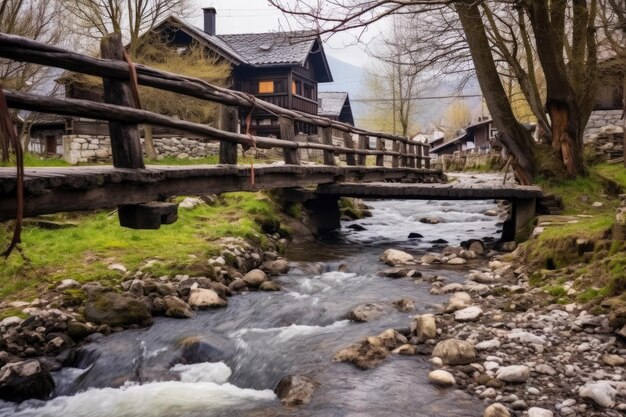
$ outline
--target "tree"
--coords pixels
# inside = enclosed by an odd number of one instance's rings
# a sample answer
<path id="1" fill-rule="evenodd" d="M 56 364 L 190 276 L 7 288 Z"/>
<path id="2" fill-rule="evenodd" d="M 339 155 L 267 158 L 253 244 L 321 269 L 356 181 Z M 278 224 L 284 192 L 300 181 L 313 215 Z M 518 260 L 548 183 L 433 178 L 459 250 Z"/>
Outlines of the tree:
<path id="1" fill-rule="evenodd" d="M 61 6 L 58 0 L 0 0 L 0 32 L 23 36 L 50 44 L 58 44 L 62 39 L 65 33 L 65 25 L 61 24 L 62 12 Z M 0 85 L 4 88 L 21 91 L 50 90 L 51 80 L 54 74 L 50 68 L 32 64 L 18 62 L 0 58 Z M 9 157 L 9 145 L 6 138 L 0 136 L 0 150 L 2 159 L 6 161 Z M 25 131 L 19 133 L 21 137 L 28 137 L 29 122 L 36 116 L 33 112 L 25 118 L 23 126 Z M 17 118 L 17 111 L 13 111 L 12 117 Z"/>
<path id="2" fill-rule="evenodd" d="M 455 136 L 458 131 L 467 127 L 472 122 L 472 117 L 470 109 L 466 102 L 462 100 L 455 100 L 449 105 L 444 114 L 444 121 L 443 126 L 446 130 L 446 136 Z"/>
<path id="3" fill-rule="evenodd" d="M 161 20 L 171 14 L 185 15 L 191 6 L 191 0 L 61 0 L 68 13 L 72 16 L 72 29 L 77 35 L 86 37 L 98 42 L 102 36 L 114 32 L 122 34 L 124 41 L 128 43 L 128 47 L 130 55 L 135 57 L 140 41 L 141 35 L 151 29 Z"/>
<path id="4" fill-rule="evenodd" d="M 518 178 L 523 182 L 531 181 L 535 172 L 534 145 L 529 134 L 516 120 L 501 80 L 503 62 L 510 67 L 539 122 L 549 130 L 555 154 L 571 177 L 584 173 L 582 158 L 582 135 L 593 106 L 596 88 L 597 46 L 595 35 L 595 24 L 598 0 L 551 0 L 524 0 L 501 2 L 486 0 L 411 0 L 400 2 L 388 0 L 335 0 L 325 9 L 319 1 L 305 0 L 290 2 L 283 0 L 269 0 L 278 8 L 299 18 L 303 23 L 314 24 L 322 34 L 351 29 L 364 30 L 370 24 L 390 15 L 401 14 L 413 16 L 428 14 L 442 23 L 435 27 L 435 33 L 429 38 L 434 40 L 433 59 L 426 60 L 425 66 L 443 56 L 454 59 L 455 68 L 464 69 L 469 55 L 494 121 L 500 132 L 502 140 L 513 155 Z M 537 73 L 545 79 L 545 98 L 541 93 L 533 78 Z M 534 68 L 537 61 L 540 68 Z"/>

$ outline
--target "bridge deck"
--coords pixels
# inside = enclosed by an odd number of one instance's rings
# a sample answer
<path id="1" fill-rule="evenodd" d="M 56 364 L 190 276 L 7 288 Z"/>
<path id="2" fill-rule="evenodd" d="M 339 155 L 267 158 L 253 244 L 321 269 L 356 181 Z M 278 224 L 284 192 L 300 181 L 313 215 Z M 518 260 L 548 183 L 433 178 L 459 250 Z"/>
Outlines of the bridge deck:
<path id="1" fill-rule="evenodd" d="M 64 211 L 87 210 L 126 204 L 134 204 L 157 200 L 171 196 L 296 187 L 314 186 L 345 181 L 439 181 L 443 178 L 440 170 L 426 169 L 354 166 L 344 167 L 317 165 L 258 165 L 254 166 L 255 186 L 250 182 L 251 166 L 221 165 L 203 166 L 151 166 L 146 169 L 122 169 L 109 166 L 98 166 L 55 168 L 27 168 L 25 174 L 25 212 L 27 216 Z M 14 168 L 0 168 L 0 220 L 14 218 L 16 211 L 16 201 L 15 197 L 16 175 Z"/>
<path id="2" fill-rule="evenodd" d="M 484 184 L 450 183 L 452 184 L 396 183 L 343 183 L 319 185 L 316 193 L 323 195 L 332 195 L 362 198 L 435 199 L 463 200 L 478 199 L 530 199 L 539 198 L 543 195 L 542 188 L 534 186 L 505 185 L 492 183 Z"/>

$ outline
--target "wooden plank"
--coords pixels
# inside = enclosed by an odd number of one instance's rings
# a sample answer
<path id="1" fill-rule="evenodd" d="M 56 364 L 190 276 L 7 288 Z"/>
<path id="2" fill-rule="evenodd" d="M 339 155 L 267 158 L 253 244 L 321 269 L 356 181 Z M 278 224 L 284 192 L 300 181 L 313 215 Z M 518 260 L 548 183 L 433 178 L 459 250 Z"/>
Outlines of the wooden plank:
<path id="1" fill-rule="evenodd" d="M 428 145 L 428 141 L 426 139 L 426 142 L 422 149 L 423 157 L 424 164 L 423 165 L 424 168 L 429 169 L 431 164 L 429 153 L 430 145 Z"/>
<path id="2" fill-rule="evenodd" d="M 344 145 L 347 149 L 348 148 L 354 149 L 354 146 L 352 134 L 349 132 L 343 132 Z M 351 166 L 355 166 L 356 164 L 356 160 L 355 153 L 348 153 L 350 152 L 346 153 L 346 161 L 347 165 Z"/>
<path id="3" fill-rule="evenodd" d="M 139 132 L 137 124 L 109 121 L 109 127 L 113 164 L 115 167 L 132 168 L 145 168 L 141 146 Z M 129 107 L 138 107 L 132 98 L 129 82 L 103 77 L 104 99 L 106 103 Z M 104 36 L 101 41 L 100 47 L 102 57 L 108 59 L 123 61 L 124 50 L 120 33 L 112 33 Z"/>
<path id="4" fill-rule="evenodd" d="M 333 145 L 332 136 L 332 128 L 326 127 L 321 129 L 322 142 L 327 145 Z M 328 150 L 324 150 L 323 155 L 324 165 L 335 165 L 335 156 L 333 151 Z"/>
<path id="5" fill-rule="evenodd" d="M 398 153 L 398 155 L 393 155 L 392 158 L 392 167 L 395 168 L 399 167 L 399 161 L 400 143 L 397 141 L 393 141 L 392 143 L 393 151 Z"/>
<path id="6" fill-rule="evenodd" d="M 223 131 L 232 132 L 237 132 L 238 119 L 237 110 L 235 107 L 220 105 L 218 112 L 218 128 Z M 237 165 L 237 143 L 231 141 L 224 140 L 220 141 L 219 156 L 219 164 L 230 164 Z"/>
<path id="7" fill-rule="evenodd" d="M 368 150 L 369 148 L 369 140 L 368 136 L 361 134 L 359 137 L 358 147 L 362 150 Z M 359 154 L 357 164 L 361 166 L 365 166 L 366 164 L 366 155 L 362 154 Z"/>
<path id="8" fill-rule="evenodd" d="M 422 145 L 420 144 L 419 143 L 416 147 L 416 168 L 422 168 L 423 164 L 422 157 Z"/>
<path id="9" fill-rule="evenodd" d="M 281 138 L 283 141 L 294 142 L 295 144 L 295 128 L 292 120 L 288 118 L 284 117 L 279 117 L 279 122 Z M 283 148 L 283 155 L 285 164 L 292 165 L 300 165 L 299 157 L 297 149 Z"/>

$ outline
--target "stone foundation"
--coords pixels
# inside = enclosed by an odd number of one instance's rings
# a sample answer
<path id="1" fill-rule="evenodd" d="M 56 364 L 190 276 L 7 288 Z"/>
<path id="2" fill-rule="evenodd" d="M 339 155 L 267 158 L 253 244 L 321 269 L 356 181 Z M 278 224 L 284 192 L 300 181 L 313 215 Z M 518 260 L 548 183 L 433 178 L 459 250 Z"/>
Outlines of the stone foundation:
<path id="1" fill-rule="evenodd" d="M 585 141 L 587 141 L 593 136 L 599 134 L 602 127 L 609 125 L 621 126 L 623 124 L 622 117 L 622 110 L 597 110 L 592 112 L 586 127 L 584 134 Z"/>

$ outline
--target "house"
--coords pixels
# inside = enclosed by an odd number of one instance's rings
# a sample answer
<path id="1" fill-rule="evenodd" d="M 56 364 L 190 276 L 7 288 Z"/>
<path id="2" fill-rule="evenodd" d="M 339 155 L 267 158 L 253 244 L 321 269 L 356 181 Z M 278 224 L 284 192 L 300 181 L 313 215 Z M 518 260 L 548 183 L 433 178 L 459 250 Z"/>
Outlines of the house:
<path id="1" fill-rule="evenodd" d="M 490 149 L 497 131 L 494 126 L 491 118 L 480 118 L 479 121 L 466 127 L 459 135 L 452 139 L 447 141 L 440 139 L 432 142 L 430 153 L 435 155 L 450 154 L 459 151 L 464 151 L 473 149 L 486 150 Z"/>
<path id="2" fill-rule="evenodd" d="M 322 116 L 341 122 L 352 125 L 354 125 L 354 119 L 348 93 L 346 92 L 318 92 L 318 102 L 319 106 L 317 115 Z"/>
<path id="3" fill-rule="evenodd" d="M 160 36 L 166 44 L 182 52 L 193 42 L 199 43 L 220 58 L 226 60 L 232 67 L 232 88 L 285 108 L 315 115 L 318 115 L 318 83 L 334 81 L 326 58 L 321 40 L 315 33 L 306 31 L 216 35 L 216 10 L 212 8 L 204 8 L 204 30 L 197 28 L 174 16 L 170 16 L 155 26 L 152 31 Z M 259 136 L 280 136 L 277 116 L 256 108 L 251 115 L 250 133 Z M 312 133 L 316 130 L 313 126 L 298 122 L 296 128 L 298 132 Z M 241 125 L 245 127 L 246 111 L 241 110 L 239 115 Z"/>

